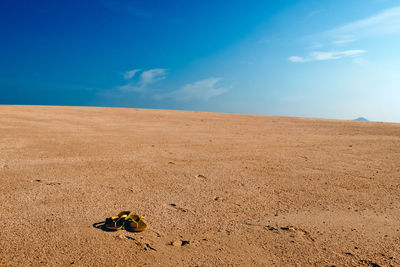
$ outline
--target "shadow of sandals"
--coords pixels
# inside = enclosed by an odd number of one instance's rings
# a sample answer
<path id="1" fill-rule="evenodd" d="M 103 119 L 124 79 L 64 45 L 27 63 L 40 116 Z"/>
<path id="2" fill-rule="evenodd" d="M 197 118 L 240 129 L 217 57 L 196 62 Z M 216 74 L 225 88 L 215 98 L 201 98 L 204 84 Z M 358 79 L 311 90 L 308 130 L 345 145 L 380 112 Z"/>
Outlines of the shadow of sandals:
<path id="1" fill-rule="evenodd" d="M 103 222 L 98 222 L 93 224 L 92 226 L 95 228 L 99 229 L 106 232 L 115 232 L 119 230 L 114 229 L 110 229 L 105 226 L 105 221 L 101 221 Z"/>

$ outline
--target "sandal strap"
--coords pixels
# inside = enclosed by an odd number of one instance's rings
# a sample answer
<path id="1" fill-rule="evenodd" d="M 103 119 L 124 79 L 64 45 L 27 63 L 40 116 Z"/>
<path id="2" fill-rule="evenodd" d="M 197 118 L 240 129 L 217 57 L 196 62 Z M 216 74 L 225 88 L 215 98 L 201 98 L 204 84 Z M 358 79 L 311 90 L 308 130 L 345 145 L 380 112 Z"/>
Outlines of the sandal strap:
<path id="1" fill-rule="evenodd" d="M 135 223 L 136 223 L 136 227 L 138 228 L 139 227 L 139 223 L 143 218 L 143 216 L 140 216 L 140 218 L 139 216 L 132 213 L 130 213 L 125 220 L 127 221 L 130 220 Z M 135 216 L 139 217 L 139 219 L 136 221 L 133 216 Z"/>
<path id="2" fill-rule="evenodd" d="M 115 230 L 123 229 L 124 227 L 124 223 L 123 221 L 122 223 L 119 227 L 118 225 L 117 227 L 118 221 L 119 223 L 122 218 L 125 222 L 125 220 L 128 215 L 126 214 L 122 214 L 124 215 L 111 217 L 106 219 L 106 223 L 110 223 L 111 225 L 105 227 L 112 229 L 117 229 Z M 111 223 L 112 221 L 112 225 Z"/>

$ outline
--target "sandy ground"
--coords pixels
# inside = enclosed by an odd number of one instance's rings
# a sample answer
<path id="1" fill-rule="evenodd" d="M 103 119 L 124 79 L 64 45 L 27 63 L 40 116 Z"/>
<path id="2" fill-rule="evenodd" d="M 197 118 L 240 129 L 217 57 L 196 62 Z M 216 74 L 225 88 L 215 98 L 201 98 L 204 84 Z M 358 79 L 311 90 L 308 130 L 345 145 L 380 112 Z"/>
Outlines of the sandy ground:
<path id="1" fill-rule="evenodd" d="M 400 124 L 327 120 L 155 110 L 69 107 L 0 106 L 0 266 L 135 266 L 156 265 L 213 266 L 217 265 L 276 266 L 400 266 Z M 150 230 L 137 234 L 124 231 L 106 232 L 92 226 L 124 210 L 131 210 L 145 217 Z"/>

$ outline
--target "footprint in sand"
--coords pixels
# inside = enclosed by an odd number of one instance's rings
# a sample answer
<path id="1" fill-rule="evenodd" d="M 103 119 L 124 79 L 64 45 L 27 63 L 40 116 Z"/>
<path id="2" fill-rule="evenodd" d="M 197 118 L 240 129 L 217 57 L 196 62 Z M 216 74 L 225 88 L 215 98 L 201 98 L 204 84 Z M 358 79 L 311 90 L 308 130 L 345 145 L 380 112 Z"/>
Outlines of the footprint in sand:
<path id="1" fill-rule="evenodd" d="M 147 250 L 158 251 L 148 243 L 144 243 L 144 244 L 133 237 L 126 235 L 121 234 L 121 235 L 116 236 L 115 238 L 121 240 L 131 240 L 135 241 L 135 244 L 140 247 L 144 250 Z"/>
<path id="2" fill-rule="evenodd" d="M 177 247 L 188 245 L 190 244 L 190 241 L 184 240 L 178 240 L 176 241 L 171 241 L 169 244 L 169 245 Z"/>
<path id="3" fill-rule="evenodd" d="M 61 185 L 61 183 L 57 182 L 46 182 L 39 179 L 35 179 L 37 180 L 33 180 L 33 182 L 43 183 L 43 184 L 52 186 L 57 185 Z"/>
<path id="4" fill-rule="evenodd" d="M 125 240 L 127 239 L 132 240 L 136 240 L 135 238 L 127 235 L 119 234 L 121 235 L 119 235 L 115 237 L 116 239 Z"/>
<path id="5" fill-rule="evenodd" d="M 376 267 L 380 267 L 382 266 L 370 260 L 360 259 L 359 258 L 359 262 L 364 265 L 369 266 Z M 348 256 L 355 257 L 357 259 L 358 257 L 352 253 L 350 252 L 345 252 L 344 254 Z M 391 264 L 390 266 L 392 266 Z"/>
<path id="6" fill-rule="evenodd" d="M 207 180 L 207 177 L 201 174 L 199 174 L 194 177 L 200 179 L 203 181 Z"/>
<path id="7" fill-rule="evenodd" d="M 0 163 L 0 169 L 8 169 L 8 165 L 6 164 Z"/>
<path id="8" fill-rule="evenodd" d="M 184 212 L 187 212 L 188 210 L 177 206 L 175 203 L 172 203 L 169 205 L 177 210 Z"/>
<path id="9" fill-rule="evenodd" d="M 312 238 L 308 232 L 302 229 L 291 226 L 284 226 L 280 227 L 276 226 L 276 227 L 268 225 L 264 227 L 270 231 L 278 233 L 287 233 L 293 235 L 293 237 L 300 238 L 309 241 L 313 242 L 315 241 L 314 238 Z"/>

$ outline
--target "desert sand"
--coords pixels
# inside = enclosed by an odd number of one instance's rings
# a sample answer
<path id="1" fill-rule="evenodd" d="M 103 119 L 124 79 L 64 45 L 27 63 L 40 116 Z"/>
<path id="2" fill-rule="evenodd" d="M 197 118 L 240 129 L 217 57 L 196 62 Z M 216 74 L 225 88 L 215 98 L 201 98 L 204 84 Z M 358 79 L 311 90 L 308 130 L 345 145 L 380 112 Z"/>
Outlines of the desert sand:
<path id="1" fill-rule="evenodd" d="M 197 266 L 234 265 L 255 266 L 400 266 L 400 124 L 225 114 L 177 111 L 111 108 L 30 106 L 0 106 L 0 266 L 7 266 Z M 125 231 L 107 232 L 92 226 L 124 210 L 130 210 L 144 217 L 150 229 L 140 234 Z"/>

